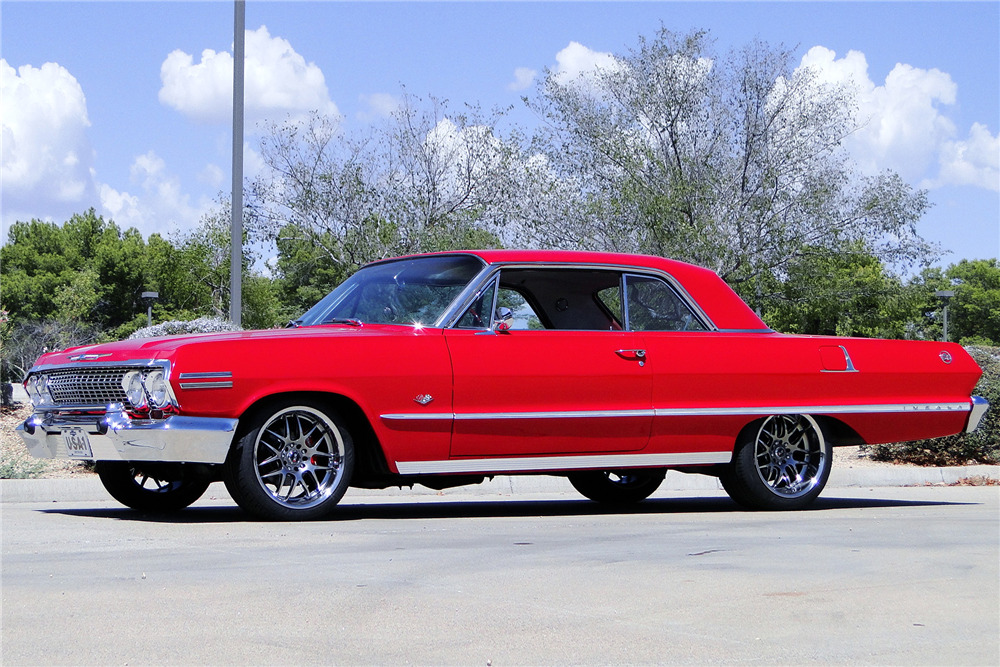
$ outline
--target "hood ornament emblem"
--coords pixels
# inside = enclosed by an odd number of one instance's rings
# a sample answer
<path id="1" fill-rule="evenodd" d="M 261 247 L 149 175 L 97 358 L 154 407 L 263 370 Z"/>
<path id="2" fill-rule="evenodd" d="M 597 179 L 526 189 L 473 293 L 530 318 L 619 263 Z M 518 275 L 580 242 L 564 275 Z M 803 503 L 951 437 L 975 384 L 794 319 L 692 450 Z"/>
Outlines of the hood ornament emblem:
<path id="1" fill-rule="evenodd" d="M 433 397 L 429 394 L 420 394 L 413 399 L 415 402 L 421 405 L 426 405 L 433 401 Z"/>
<path id="2" fill-rule="evenodd" d="M 107 353 L 99 354 L 92 353 L 90 354 L 80 354 L 68 357 L 70 361 L 89 361 L 98 359 L 104 357 L 111 356 L 111 353 Z"/>
<path id="3" fill-rule="evenodd" d="M 941 351 L 939 355 L 942 361 L 946 364 L 950 364 L 953 359 L 951 354 L 947 351 Z"/>

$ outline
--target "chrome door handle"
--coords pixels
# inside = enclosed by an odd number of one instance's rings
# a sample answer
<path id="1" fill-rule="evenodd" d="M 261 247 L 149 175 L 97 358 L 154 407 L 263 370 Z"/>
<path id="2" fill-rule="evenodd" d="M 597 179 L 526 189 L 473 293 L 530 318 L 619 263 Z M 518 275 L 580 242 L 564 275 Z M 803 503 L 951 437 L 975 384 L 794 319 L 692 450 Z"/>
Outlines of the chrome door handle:
<path id="1" fill-rule="evenodd" d="M 625 359 L 643 361 L 646 356 L 646 351 L 643 349 L 620 349 L 616 350 L 616 354 Z"/>

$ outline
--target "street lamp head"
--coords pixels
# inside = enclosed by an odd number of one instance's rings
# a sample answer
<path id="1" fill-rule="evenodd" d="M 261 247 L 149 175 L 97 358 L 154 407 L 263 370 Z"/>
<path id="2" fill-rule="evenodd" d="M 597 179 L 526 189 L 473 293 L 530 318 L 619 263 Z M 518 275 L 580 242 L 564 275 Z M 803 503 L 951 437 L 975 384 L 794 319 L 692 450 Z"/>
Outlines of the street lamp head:
<path id="1" fill-rule="evenodd" d="M 942 298 L 950 298 L 955 296 L 955 290 L 940 290 L 935 292 L 935 296 Z"/>
<path id="2" fill-rule="evenodd" d="M 152 291 L 141 292 L 141 298 L 146 299 L 157 299 L 159 295 L 158 296 L 158 292 Z"/>

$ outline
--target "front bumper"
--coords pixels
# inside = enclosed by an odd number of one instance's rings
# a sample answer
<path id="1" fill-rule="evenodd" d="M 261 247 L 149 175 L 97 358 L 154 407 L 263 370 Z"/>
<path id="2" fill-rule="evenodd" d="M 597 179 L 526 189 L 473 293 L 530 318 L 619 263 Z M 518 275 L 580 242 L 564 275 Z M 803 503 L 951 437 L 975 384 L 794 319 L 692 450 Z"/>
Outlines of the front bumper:
<path id="1" fill-rule="evenodd" d="M 210 463 L 223 463 L 227 457 L 238 423 L 237 419 L 195 417 L 174 415 L 158 420 L 132 420 L 120 405 L 109 405 L 105 415 L 69 416 L 52 413 L 37 413 L 15 428 L 32 456 L 39 458 L 66 458 L 70 459 Z M 75 442 L 72 452 L 67 445 L 67 441 Z M 84 441 L 90 448 L 78 446 Z"/>

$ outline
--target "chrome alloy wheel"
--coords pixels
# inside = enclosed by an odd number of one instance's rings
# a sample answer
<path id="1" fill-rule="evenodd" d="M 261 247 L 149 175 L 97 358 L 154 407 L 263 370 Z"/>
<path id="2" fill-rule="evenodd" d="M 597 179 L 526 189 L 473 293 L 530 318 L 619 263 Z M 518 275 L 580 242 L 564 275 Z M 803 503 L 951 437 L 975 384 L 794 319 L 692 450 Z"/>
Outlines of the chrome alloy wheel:
<path id="1" fill-rule="evenodd" d="M 829 465 L 827 458 L 827 447 L 821 430 L 813 418 L 808 415 L 774 415 L 765 420 L 758 431 L 754 444 L 754 464 L 761 481 L 776 495 L 787 498 L 797 498 L 808 494 L 823 479 L 823 475 Z"/>
<path id="2" fill-rule="evenodd" d="M 318 410 L 307 406 L 293 406 L 280 411 L 273 415 L 259 431 L 253 445 L 256 479 L 267 495 L 281 506 L 293 509 L 306 509 L 321 504 L 339 487 L 344 471 L 345 444 L 341 432 L 329 417 Z"/>

